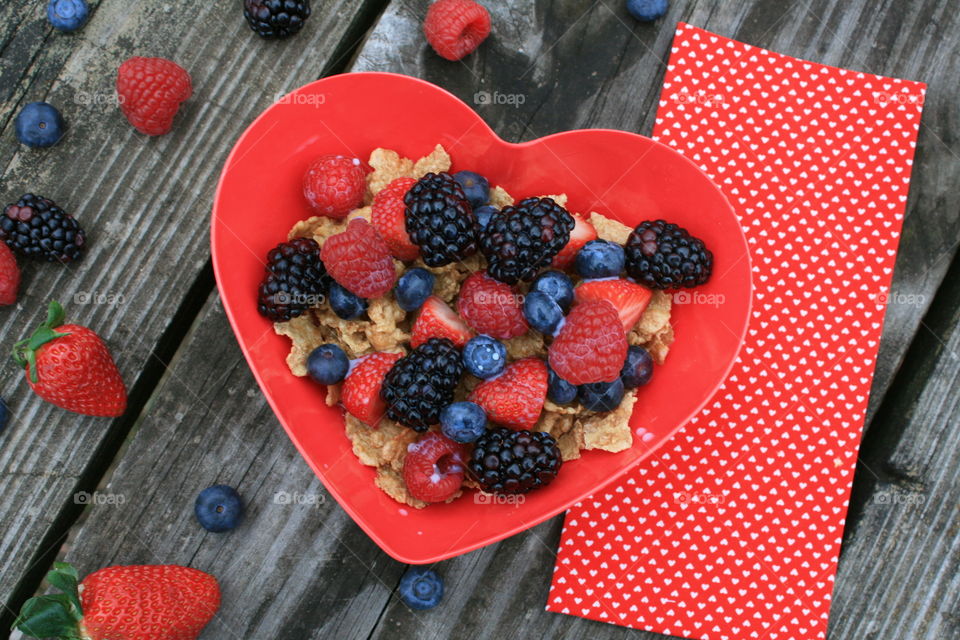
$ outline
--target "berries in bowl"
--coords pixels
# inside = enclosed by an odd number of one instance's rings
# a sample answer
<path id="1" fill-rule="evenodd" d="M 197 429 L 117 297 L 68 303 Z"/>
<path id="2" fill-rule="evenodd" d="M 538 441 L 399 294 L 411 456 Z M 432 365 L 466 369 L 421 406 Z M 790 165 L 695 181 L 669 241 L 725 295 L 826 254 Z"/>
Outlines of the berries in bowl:
<path id="1" fill-rule="evenodd" d="M 318 113 L 305 112 L 297 99 L 269 110 L 252 126 L 226 165 L 215 207 L 212 239 L 216 272 L 225 307 L 253 371 L 291 438 L 339 502 L 386 551 L 400 559 L 420 564 L 455 555 L 502 538 L 552 516 L 638 464 L 696 413 L 719 385 L 737 353 L 749 313 L 750 279 L 744 237 L 724 197 L 693 165 L 664 146 L 636 135 L 609 131 L 569 132 L 518 146 L 500 141 L 468 107 L 430 84 L 390 74 L 357 74 L 323 80 L 300 91 L 325 93 Z M 710 250 L 711 277 L 677 305 L 674 288 L 655 288 L 639 283 L 626 244 L 641 222 L 661 221 L 685 230 Z M 293 301 L 310 303 L 301 315 L 279 322 L 258 313 L 260 285 L 274 276 L 265 257 L 279 244 L 311 239 L 319 248 L 328 291 L 297 289 Z M 303 196 L 303 175 L 318 157 L 344 155 L 365 168 L 362 204 L 339 218 L 319 214 Z M 524 437 L 499 483 L 524 492 L 481 491 L 498 483 L 471 465 L 475 451 L 487 452 L 487 437 L 503 428 Z M 406 465 L 422 438 L 438 441 L 438 456 Z M 271 181 L 259 180 L 251 167 L 273 161 L 279 169 Z M 358 300 L 345 314 L 331 293 L 339 287 Z M 416 104 L 419 108 L 385 110 L 369 103 L 371 94 L 392 104 Z M 284 127 L 289 118 L 300 126 L 320 117 L 326 126 Z M 678 254 L 654 250 L 674 265 Z M 334 355 L 312 358 L 321 346 Z"/>

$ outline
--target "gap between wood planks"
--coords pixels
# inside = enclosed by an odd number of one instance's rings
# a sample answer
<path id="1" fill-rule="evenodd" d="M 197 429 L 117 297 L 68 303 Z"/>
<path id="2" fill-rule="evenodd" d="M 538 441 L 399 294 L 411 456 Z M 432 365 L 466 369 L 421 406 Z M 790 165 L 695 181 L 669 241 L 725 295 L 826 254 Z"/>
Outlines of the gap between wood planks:
<path id="1" fill-rule="evenodd" d="M 212 260 L 208 258 L 165 330 L 150 353 L 150 358 L 137 382 L 129 391 L 127 413 L 107 426 L 107 434 L 75 486 L 75 492 L 93 492 L 104 478 L 135 427 L 161 381 L 166 370 L 215 288 Z M 9 600 L 0 612 L 0 629 L 10 629 L 23 603 L 40 590 L 45 576 L 56 559 L 70 531 L 82 515 L 84 507 L 69 500 L 58 513 L 39 546 L 39 551 L 31 558 L 30 567 L 20 578 Z M 325 67 L 321 71 L 320 78 L 347 72 L 368 34 L 376 25 L 391 0 L 376 0 L 354 17 Z"/>

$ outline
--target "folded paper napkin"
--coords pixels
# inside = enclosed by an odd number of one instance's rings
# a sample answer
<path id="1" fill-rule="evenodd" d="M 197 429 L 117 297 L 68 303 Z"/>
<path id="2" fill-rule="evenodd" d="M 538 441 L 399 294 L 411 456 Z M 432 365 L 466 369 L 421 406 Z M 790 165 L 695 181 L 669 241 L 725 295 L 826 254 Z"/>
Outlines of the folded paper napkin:
<path id="1" fill-rule="evenodd" d="M 659 106 L 655 137 L 697 163 L 726 194 L 740 219 L 750 247 L 755 291 L 748 337 L 727 381 L 696 418 L 624 478 L 568 511 L 546 609 L 660 633 L 698 639 L 808 640 L 825 637 L 833 581 L 902 221 L 925 88 L 923 84 L 818 65 L 737 42 L 682 23 L 677 30 Z M 697 340 L 678 327 L 676 340 Z"/>

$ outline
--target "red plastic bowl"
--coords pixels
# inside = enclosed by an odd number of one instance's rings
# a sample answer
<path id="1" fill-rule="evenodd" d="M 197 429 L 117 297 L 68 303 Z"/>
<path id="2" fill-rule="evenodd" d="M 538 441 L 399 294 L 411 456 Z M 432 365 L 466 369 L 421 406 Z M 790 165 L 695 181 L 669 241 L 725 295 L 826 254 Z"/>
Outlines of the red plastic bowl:
<path id="1" fill-rule="evenodd" d="M 613 130 L 569 131 L 522 144 L 510 144 L 500 139 L 471 108 L 449 93 L 429 83 L 402 75 L 366 73 L 334 76 L 303 87 L 274 104 L 253 123 L 236 144 L 224 167 L 214 205 L 211 237 L 213 260 L 221 297 L 241 347 L 265 395 L 295 445 L 338 502 L 381 548 L 398 560 L 409 563 L 429 563 L 455 556 L 513 535 L 559 513 L 605 486 L 646 458 L 702 408 L 723 381 L 737 355 L 747 327 L 751 297 L 751 274 L 747 244 L 737 219 L 723 194 L 694 164 L 666 146 L 639 135 Z M 320 154 L 343 153 L 366 159 L 375 147 L 391 148 L 414 160 L 430 152 L 437 143 L 443 144 L 454 160 L 453 170 L 468 169 L 485 175 L 517 197 L 567 193 L 571 212 L 598 212 L 632 226 L 645 219 L 664 218 L 686 227 L 714 250 L 715 264 L 713 279 L 673 307 L 676 341 L 666 362 L 642 391 L 630 424 L 636 431 L 632 449 L 616 454 L 594 451 L 564 465 L 559 478 L 547 488 L 527 495 L 521 504 L 483 504 L 470 492 L 455 502 L 419 510 L 399 505 L 374 485 L 375 471 L 359 463 L 344 432 L 342 410 L 325 406 L 321 389 L 309 379 L 293 377 L 285 363 L 290 340 L 274 334 L 271 323 L 256 313 L 256 292 L 267 251 L 284 239 L 292 224 L 310 215 L 301 194 L 301 178 L 310 161 Z"/>

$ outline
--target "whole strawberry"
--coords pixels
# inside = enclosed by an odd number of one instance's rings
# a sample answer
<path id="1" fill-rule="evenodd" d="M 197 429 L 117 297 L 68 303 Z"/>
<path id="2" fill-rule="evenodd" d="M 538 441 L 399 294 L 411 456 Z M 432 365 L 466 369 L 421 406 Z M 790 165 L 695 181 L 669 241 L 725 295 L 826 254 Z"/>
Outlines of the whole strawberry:
<path id="1" fill-rule="evenodd" d="M 24 368 L 28 383 L 35 393 L 48 402 L 69 411 L 91 416 L 116 417 L 122 415 L 126 409 L 127 397 L 123 381 L 107 347 L 98 335 L 86 327 L 73 324 L 64 324 L 64 312 L 60 304 L 54 301 L 49 304 L 47 320 L 29 338 L 15 343 L 13 356 L 18 365 Z"/>
<path id="2" fill-rule="evenodd" d="M 0 242 L 0 306 L 12 305 L 16 302 L 21 276 L 14 254 L 5 243 Z"/>
<path id="3" fill-rule="evenodd" d="M 121 110 L 130 123 L 140 132 L 152 136 L 164 135 L 172 129 L 173 121 L 181 103 L 192 96 L 192 83 L 188 72 L 172 61 L 160 58 L 133 57 L 124 62 L 119 69 L 117 79 L 117 91 Z"/>
<path id="4" fill-rule="evenodd" d="M 65 592 L 31 598 L 24 605 L 14 627 L 30 637 L 43 638 L 52 637 L 67 640 L 195 640 L 217 611 L 220 604 L 220 589 L 215 577 L 196 569 L 173 565 L 141 565 L 108 567 L 95 572 L 79 583 L 77 571 L 70 564 L 57 562 L 46 581 Z"/>

